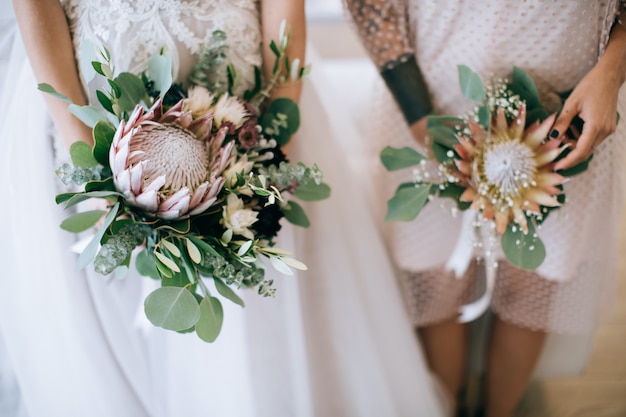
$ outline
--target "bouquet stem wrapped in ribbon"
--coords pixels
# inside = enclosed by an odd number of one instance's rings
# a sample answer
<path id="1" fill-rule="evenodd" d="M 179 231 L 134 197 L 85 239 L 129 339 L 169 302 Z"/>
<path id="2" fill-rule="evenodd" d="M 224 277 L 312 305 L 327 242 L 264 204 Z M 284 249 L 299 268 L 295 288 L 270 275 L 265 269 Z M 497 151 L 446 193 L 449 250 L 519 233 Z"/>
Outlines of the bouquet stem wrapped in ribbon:
<path id="1" fill-rule="evenodd" d="M 145 299 L 145 314 L 154 325 L 180 332 L 196 332 L 201 339 L 211 343 L 218 337 L 223 321 L 223 309 L 218 295 L 243 307 L 243 301 L 233 288 L 254 287 L 264 296 L 273 296 L 272 280 L 264 278 L 265 262 L 286 275 L 307 267 L 273 244 L 283 217 L 296 225 L 307 227 L 310 222 L 301 206 L 288 197 L 292 195 L 308 202 L 329 197 L 330 188 L 322 182 L 322 174 L 316 166 L 308 167 L 301 163 L 289 164 L 281 150 L 299 128 L 299 107 L 292 100 L 281 98 L 268 102 L 272 88 L 281 84 L 300 81 L 309 70 L 297 60 L 290 62 L 286 52 L 290 36 L 283 22 L 278 42 L 270 45 L 277 59 L 271 79 L 263 86 L 260 69 L 255 68 L 256 84 L 241 97 L 233 94 L 241 76 L 229 61 L 225 33 L 214 32 L 214 45 L 202 52 L 190 80 L 191 88 L 172 83 L 171 57 L 165 49 L 152 58 L 146 71 L 138 75 L 125 72 L 115 74 L 108 51 L 103 48 L 100 60 L 92 62 L 95 72 L 106 79 L 109 90 L 96 92 L 101 107 L 75 105 L 49 85 L 41 84 L 40 89 L 69 102 L 69 110 L 93 129 L 94 148 L 83 142 L 75 142 L 70 149 L 72 164 L 63 165 L 57 172 L 64 182 L 77 184 L 82 190 L 58 195 L 57 202 L 68 208 L 89 199 L 104 199 L 106 209 L 77 212 L 61 224 L 62 229 L 77 233 L 97 226 L 97 231 L 78 258 L 78 267 L 83 268 L 92 263 L 100 274 L 122 274 L 128 270 L 134 251 L 136 268 L 141 274 L 161 281 L 162 286 Z"/>

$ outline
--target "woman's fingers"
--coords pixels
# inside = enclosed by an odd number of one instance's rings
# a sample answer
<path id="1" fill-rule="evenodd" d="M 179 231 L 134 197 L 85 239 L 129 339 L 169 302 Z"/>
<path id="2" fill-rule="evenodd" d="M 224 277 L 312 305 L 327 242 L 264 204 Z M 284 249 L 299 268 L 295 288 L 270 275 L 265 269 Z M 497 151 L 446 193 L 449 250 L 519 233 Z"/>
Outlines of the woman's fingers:
<path id="1" fill-rule="evenodd" d="M 590 123 L 586 123 L 583 128 L 582 133 L 578 139 L 574 143 L 572 151 L 555 165 L 555 170 L 564 170 L 572 167 L 587 160 L 592 154 L 597 143 L 598 143 L 600 130 L 594 125 Z"/>

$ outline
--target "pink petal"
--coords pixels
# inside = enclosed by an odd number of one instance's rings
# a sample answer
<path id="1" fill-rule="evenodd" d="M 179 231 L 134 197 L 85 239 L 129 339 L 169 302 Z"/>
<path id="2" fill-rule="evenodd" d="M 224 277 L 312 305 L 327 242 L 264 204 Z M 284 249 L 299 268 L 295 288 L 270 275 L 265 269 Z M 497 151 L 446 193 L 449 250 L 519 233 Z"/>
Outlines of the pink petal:
<path id="1" fill-rule="evenodd" d="M 207 182 L 203 182 L 205 183 L 200 184 L 195 190 L 191 198 L 190 203 L 190 207 L 194 207 L 201 203 L 205 195 L 208 188 L 209 188 L 209 183 Z"/>
<path id="2" fill-rule="evenodd" d="M 536 159 L 537 167 L 540 168 L 552 162 L 563 152 L 565 148 L 561 147 L 562 148 L 557 148 L 549 150 L 545 152 L 539 153 L 537 154 Z"/>
<path id="3" fill-rule="evenodd" d="M 499 211 L 495 213 L 495 217 L 496 227 L 497 233 L 501 235 L 505 232 L 507 227 L 509 223 L 509 214 L 508 210 L 505 212 L 499 212 Z"/>
<path id="4" fill-rule="evenodd" d="M 148 212 L 153 213 L 157 211 L 159 204 L 159 196 L 157 191 L 151 190 L 150 191 L 146 191 L 136 196 L 135 201 L 137 206 Z"/>
<path id="5" fill-rule="evenodd" d="M 482 126 L 475 122 L 470 120 L 469 123 L 469 127 L 471 132 L 472 138 L 473 139 L 475 143 L 481 142 L 487 137 L 487 133 L 485 131 Z"/>
<path id="6" fill-rule="evenodd" d="M 148 185 L 144 184 L 144 187 L 143 192 L 155 191 L 159 191 L 166 181 L 166 175 L 162 175 L 156 178 L 149 184 Z"/>
<path id="7" fill-rule="evenodd" d="M 463 174 L 469 177 L 471 175 L 472 171 L 471 165 L 469 162 L 461 160 L 454 160 L 455 164 L 458 170 Z"/>
<path id="8" fill-rule="evenodd" d="M 492 121 L 492 123 L 495 123 L 495 130 L 501 132 L 506 132 L 508 129 L 508 124 L 507 122 L 505 113 L 503 108 L 501 107 L 500 106 L 497 110 L 496 116 Z"/>
<path id="9" fill-rule="evenodd" d="M 550 186 L 555 186 L 563 183 L 565 179 L 564 177 L 554 172 L 544 173 L 538 176 L 537 183 L 539 187 Z"/>
<path id="10" fill-rule="evenodd" d="M 217 199 L 214 197 L 205 201 L 201 204 L 196 207 L 190 212 L 189 211 L 189 215 L 193 215 L 200 214 L 205 211 L 214 204 Z M 191 204 L 190 207 L 192 207 Z"/>
<path id="11" fill-rule="evenodd" d="M 473 202 L 476 195 L 476 191 L 472 188 L 466 188 L 462 195 L 460 196 L 459 200 L 465 202 Z"/>
<path id="12" fill-rule="evenodd" d="M 186 214 L 189 208 L 190 197 L 188 193 L 188 189 L 182 189 L 177 193 L 167 199 L 160 204 L 158 213 L 159 217 L 166 219 L 174 219 L 179 218 Z M 187 190 L 187 194 L 179 198 L 174 199 L 182 190 Z M 175 202 L 171 204 L 173 200 Z"/>
<path id="13" fill-rule="evenodd" d="M 159 211 L 166 211 L 171 210 L 175 206 L 181 201 L 187 197 L 187 205 L 190 199 L 189 193 L 189 189 L 186 187 L 181 189 L 174 194 L 168 197 L 163 201 L 161 203 L 159 207 Z"/>
<path id="14" fill-rule="evenodd" d="M 210 113 L 205 116 L 201 118 L 194 120 L 189 127 L 189 130 L 193 132 L 198 139 L 205 141 L 209 140 L 213 122 L 213 113 Z"/>
<path id="15" fill-rule="evenodd" d="M 116 187 L 119 191 L 125 195 L 132 195 L 131 186 L 130 174 L 129 170 L 123 170 L 117 174 L 119 175 L 114 176 L 114 180 Z"/>
<path id="16" fill-rule="evenodd" d="M 143 182 L 143 162 L 136 165 L 130 169 L 130 188 L 133 194 L 137 195 L 141 193 Z"/>
<path id="17" fill-rule="evenodd" d="M 543 206 L 550 207 L 557 207 L 561 205 L 556 199 L 556 198 L 549 194 L 541 190 L 535 189 L 531 189 L 525 195 L 526 199 L 530 202 L 535 202 Z"/>
<path id="18" fill-rule="evenodd" d="M 549 132 L 551 129 L 556 117 L 556 114 L 553 114 L 542 122 L 541 124 L 535 123 L 526 130 L 524 138 L 526 143 L 534 150 L 538 148 L 544 141 L 547 137 Z"/>

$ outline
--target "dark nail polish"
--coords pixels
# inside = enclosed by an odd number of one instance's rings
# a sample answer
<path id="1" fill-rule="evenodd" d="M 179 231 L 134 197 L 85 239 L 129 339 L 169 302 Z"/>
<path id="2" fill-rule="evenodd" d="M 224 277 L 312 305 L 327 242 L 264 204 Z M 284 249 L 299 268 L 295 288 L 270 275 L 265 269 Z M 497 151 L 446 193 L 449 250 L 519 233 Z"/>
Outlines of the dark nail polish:
<path id="1" fill-rule="evenodd" d="M 550 134 L 550 137 L 553 138 L 557 138 L 559 135 L 559 131 L 555 129 L 553 129 Z"/>

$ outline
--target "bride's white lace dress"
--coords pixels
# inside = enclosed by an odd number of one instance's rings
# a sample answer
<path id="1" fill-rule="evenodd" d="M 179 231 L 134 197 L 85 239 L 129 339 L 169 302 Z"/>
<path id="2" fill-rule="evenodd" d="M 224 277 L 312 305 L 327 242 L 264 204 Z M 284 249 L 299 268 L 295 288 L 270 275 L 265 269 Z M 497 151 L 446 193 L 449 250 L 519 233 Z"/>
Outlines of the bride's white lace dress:
<path id="1" fill-rule="evenodd" d="M 0 105 L 0 173 L 0 218 L 3 222 L 3 235 L 0 241 L 0 333 L 8 345 L 5 360 L 14 371 L 29 416 L 234 416 L 435 416 L 444 415 L 394 284 L 390 266 L 366 207 L 344 168 L 333 162 L 340 151 L 333 137 L 351 133 L 350 126 L 333 122 L 316 90 L 325 84 L 318 74 L 306 83 L 302 103 L 303 120 L 292 158 L 320 164 L 334 190 L 333 199 L 307 208 L 313 225 L 308 231 L 283 227 L 280 246 L 293 248 L 310 269 L 299 277 L 275 277 L 278 290 L 275 300 L 244 292 L 246 309 L 227 304 L 223 331 L 215 344 L 206 344 L 192 334 L 182 335 L 145 325 L 141 313 L 142 301 L 154 281 L 132 274 L 121 280 L 75 269 L 76 257 L 69 249 L 75 238 L 58 227 L 65 214 L 53 201 L 61 186 L 53 173 L 66 152 L 54 133 L 28 62 L 22 56 L 12 61 L 11 74 Z M 88 68 L 95 46 L 107 45 L 117 71 L 141 72 L 150 56 L 166 44 L 174 58 L 176 80 L 185 80 L 195 62 L 194 55 L 218 28 L 229 38 L 229 56 L 244 73 L 244 86 L 251 81 L 253 66 L 261 64 L 261 37 L 258 0 L 183 1 L 173 0 L 120 1 L 72 0 L 64 2 L 86 91 L 93 93 L 95 87 Z"/>

